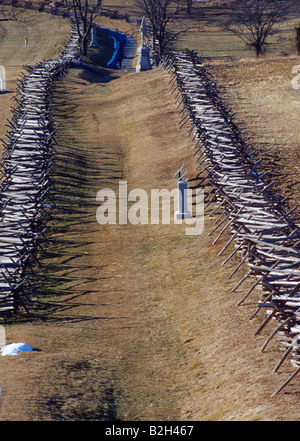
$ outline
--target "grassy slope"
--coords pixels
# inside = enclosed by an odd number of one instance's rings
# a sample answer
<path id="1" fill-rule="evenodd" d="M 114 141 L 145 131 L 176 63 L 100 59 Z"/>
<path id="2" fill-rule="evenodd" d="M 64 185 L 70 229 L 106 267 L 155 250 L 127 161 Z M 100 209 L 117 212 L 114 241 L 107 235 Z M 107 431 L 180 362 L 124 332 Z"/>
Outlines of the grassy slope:
<path id="1" fill-rule="evenodd" d="M 60 136 L 60 164 L 57 175 L 62 177 L 61 198 L 64 210 L 54 226 L 54 248 L 50 248 L 49 261 L 45 261 L 46 280 L 44 296 L 40 297 L 45 321 L 27 322 L 8 328 L 8 342 L 24 340 L 43 351 L 1 360 L 2 396 L 1 419 L 143 419 L 236 420 L 295 420 L 299 419 L 297 379 L 284 393 L 270 401 L 269 395 L 286 378 L 289 367 L 288 362 L 277 375 L 270 373 L 279 354 L 274 343 L 263 356 L 257 352 L 266 335 L 251 337 L 260 322 L 248 322 L 256 301 L 255 295 L 239 309 L 233 307 L 246 288 L 233 295 L 228 291 L 239 280 L 241 272 L 229 281 L 227 277 L 238 261 L 220 268 L 223 259 L 216 256 L 227 239 L 226 235 L 216 247 L 212 247 L 208 231 L 212 230 L 214 218 L 206 220 L 205 234 L 198 238 L 187 238 L 182 228 L 164 227 L 100 227 L 95 221 L 95 194 L 100 187 L 113 185 L 111 175 L 128 179 L 132 187 L 149 188 L 172 185 L 172 172 L 184 161 L 193 176 L 194 170 L 191 144 L 184 131 L 178 131 L 178 115 L 168 88 L 168 76 L 159 71 L 146 74 L 124 76 L 109 84 L 100 84 L 96 78 L 77 72 L 69 76 L 60 86 L 58 114 L 64 123 Z M 237 96 L 236 101 L 243 104 L 246 95 Z M 227 78 L 220 67 L 219 74 L 222 82 Z M 47 307 L 52 311 L 47 320 Z"/>
<path id="2" fill-rule="evenodd" d="M 0 22 L 0 43 L 1 47 L 0 58 L 0 64 L 6 68 L 6 88 L 10 90 L 10 93 L 0 95 L 0 138 L 4 138 L 6 131 L 5 123 L 10 116 L 9 108 L 12 103 L 11 100 L 16 90 L 16 81 L 21 72 L 24 72 L 23 66 L 27 64 L 31 65 L 43 60 L 55 56 L 61 45 L 69 35 L 70 26 L 67 20 L 44 13 L 40 13 L 31 11 L 32 19 L 29 23 L 15 22 Z M 24 40 L 27 36 L 29 45 L 25 48 Z"/>

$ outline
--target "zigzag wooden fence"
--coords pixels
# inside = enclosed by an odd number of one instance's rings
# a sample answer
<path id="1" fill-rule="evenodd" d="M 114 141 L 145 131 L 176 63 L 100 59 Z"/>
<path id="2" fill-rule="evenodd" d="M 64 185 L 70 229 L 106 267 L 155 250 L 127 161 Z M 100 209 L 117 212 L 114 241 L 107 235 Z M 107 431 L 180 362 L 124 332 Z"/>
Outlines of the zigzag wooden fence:
<path id="1" fill-rule="evenodd" d="M 257 287 L 261 289 L 261 298 L 251 318 L 255 317 L 262 310 L 266 310 L 266 317 L 255 334 L 259 334 L 269 323 L 277 323 L 261 348 L 263 352 L 273 337 L 278 336 L 283 355 L 274 367 L 275 373 L 289 356 L 295 370 L 274 394 L 283 389 L 300 371 L 300 229 L 295 219 L 294 208 L 287 212 L 284 205 L 285 200 L 274 196 L 271 190 L 272 183 L 265 182 L 264 174 L 258 171 L 259 162 L 254 162 L 247 152 L 247 145 L 239 129 L 234 122 L 234 116 L 227 110 L 219 96 L 212 77 L 206 70 L 202 58 L 190 50 L 180 54 L 171 52 L 160 63 L 173 74 L 174 91 L 178 91 L 178 106 L 182 106 L 182 125 L 190 122 L 190 132 L 195 140 L 195 153 L 201 186 L 207 186 L 206 207 L 216 204 L 212 212 L 223 209 L 212 233 L 217 234 L 212 243 L 217 242 L 225 230 L 230 231 L 231 237 L 218 255 L 222 255 L 231 243 L 235 244 L 234 251 L 224 260 L 223 265 L 239 253 L 242 260 L 228 278 L 233 276 L 244 263 L 248 264 L 249 270 L 231 291 L 236 291 L 249 276 L 253 278 L 253 284 L 236 305 L 242 304 Z M 63 75 L 79 55 L 78 33 L 73 25 L 71 38 L 57 59 L 40 63 L 34 67 L 26 66 L 27 73 L 20 82 L 9 133 L 1 163 L 3 174 L 0 190 L 0 314 L 12 311 L 17 301 L 22 303 L 21 288 L 30 276 L 25 272 L 39 244 L 39 237 L 45 232 L 41 214 L 46 210 L 50 196 L 51 180 L 49 175 L 54 157 L 55 130 L 51 110 L 51 87 L 54 81 Z"/>
<path id="2" fill-rule="evenodd" d="M 1 170 L 3 175 L 0 190 L 0 315 L 6 314 L 13 311 L 20 302 L 26 308 L 21 295 L 24 285 L 32 275 L 30 271 L 30 257 L 34 257 L 39 245 L 39 239 L 46 229 L 42 217 L 43 212 L 47 212 L 47 207 L 52 204 L 50 191 L 51 187 L 50 171 L 54 158 L 55 128 L 52 116 L 51 105 L 51 89 L 53 82 L 62 76 L 65 72 L 79 56 L 79 40 L 75 25 L 73 25 L 70 38 L 61 51 L 57 59 L 45 61 L 33 66 L 23 66 L 28 73 L 23 75 L 18 85 L 18 91 L 12 110 L 12 119 L 9 123 L 10 127 L 8 138 L 4 143 L 4 152 L 1 159 Z"/>
<path id="3" fill-rule="evenodd" d="M 221 207 L 222 212 L 212 233 L 216 235 L 212 243 L 216 243 L 226 230 L 231 232 L 231 237 L 218 255 L 222 255 L 231 243 L 235 244 L 234 251 L 224 260 L 223 265 L 239 252 L 242 260 L 229 277 L 236 273 L 243 263 L 247 263 L 249 267 L 248 271 L 231 291 L 236 291 L 248 277 L 253 277 L 253 284 L 237 304 L 242 304 L 251 294 L 255 288 L 261 288 L 261 298 L 251 318 L 257 315 L 259 311 L 266 310 L 266 317 L 254 335 L 259 334 L 267 325 L 275 322 L 275 326 L 261 348 L 263 352 L 272 338 L 278 336 L 283 354 L 274 368 L 275 373 L 290 355 L 292 365 L 295 369 L 291 375 L 274 394 L 283 389 L 300 370 L 300 229 L 295 220 L 294 208 L 288 212 L 284 207 L 285 200 L 274 196 L 271 190 L 272 184 L 265 181 L 264 174 L 258 171 L 259 162 L 254 162 L 247 152 L 247 145 L 239 129 L 233 121 L 234 117 L 226 108 L 219 96 L 213 79 L 206 70 L 202 59 L 193 52 L 187 50 L 183 53 L 169 53 L 162 62 L 162 66 L 168 69 L 173 75 L 174 92 L 178 90 L 177 100 L 182 114 L 181 126 L 190 121 L 190 133 L 194 137 L 196 145 L 197 167 L 199 171 L 200 185 L 207 186 L 206 208 L 211 204 L 215 204 L 214 213 Z"/>

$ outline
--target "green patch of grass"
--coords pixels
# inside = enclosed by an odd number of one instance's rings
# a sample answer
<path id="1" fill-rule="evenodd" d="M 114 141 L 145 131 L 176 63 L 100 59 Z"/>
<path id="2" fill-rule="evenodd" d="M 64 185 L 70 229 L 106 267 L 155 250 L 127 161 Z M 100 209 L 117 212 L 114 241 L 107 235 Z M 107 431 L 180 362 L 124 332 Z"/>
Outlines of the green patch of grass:
<path id="1" fill-rule="evenodd" d="M 204 57 L 232 57 L 233 59 L 246 58 L 255 58 L 255 52 L 245 45 L 241 39 L 224 29 L 225 22 L 230 18 L 222 6 L 222 2 L 194 2 L 191 16 L 189 16 L 183 11 L 178 15 L 174 21 L 172 31 L 187 30 L 178 37 L 170 48 L 174 50 L 179 51 L 186 49 L 194 50 Z M 298 13 L 292 10 L 288 17 L 281 21 L 277 27 L 278 32 L 267 40 L 271 44 L 267 46 L 267 54 L 290 53 L 295 51 L 295 27 L 298 23 Z M 138 10 L 134 4 L 133 0 L 129 0 L 122 2 L 119 0 L 104 0 L 103 5 L 112 9 L 117 9 L 130 15 L 138 14 Z"/>
<path id="2" fill-rule="evenodd" d="M 140 251 L 142 255 L 148 255 L 150 254 L 157 248 L 158 244 L 154 243 L 141 243 L 140 247 Z"/>
<path id="3" fill-rule="evenodd" d="M 96 88 L 98 89 L 94 92 L 97 94 L 101 96 L 105 97 L 110 95 L 112 90 L 110 86 L 106 85 L 102 85 L 102 87 Z"/>

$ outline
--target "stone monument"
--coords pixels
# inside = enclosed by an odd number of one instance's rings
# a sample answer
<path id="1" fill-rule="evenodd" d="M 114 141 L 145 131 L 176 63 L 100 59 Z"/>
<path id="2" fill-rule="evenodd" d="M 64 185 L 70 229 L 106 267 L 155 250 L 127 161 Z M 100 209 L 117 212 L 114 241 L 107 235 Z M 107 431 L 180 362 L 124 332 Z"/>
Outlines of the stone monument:
<path id="1" fill-rule="evenodd" d="M 94 48 L 98 48 L 100 47 L 98 41 L 97 42 L 96 27 L 97 27 L 95 23 L 93 23 L 92 26 L 91 31 L 91 35 L 92 39 L 90 45 L 90 47 Z"/>
<path id="2" fill-rule="evenodd" d="M 178 209 L 175 213 L 175 219 L 180 219 L 191 218 L 191 214 L 188 208 L 187 194 L 188 190 L 188 183 L 187 185 L 188 178 L 184 181 L 181 179 L 186 175 L 187 171 L 185 171 L 181 176 L 181 171 L 184 167 L 184 165 L 175 173 L 174 177 L 178 176 L 179 174 L 179 177 L 176 182 L 178 186 Z"/>
<path id="3" fill-rule="evenodd" d="M 147 28 L 146 24 L 145 17 L 143 17 L 140 28 L 141 37 L 142 41 L 142 45 L 138 48 L 138 57 L 136 69 L 136 72 L 151 70 L 152 68 L 150 60 L 150 49 L 147 44 L 146 40 L 147 36 Z"/>

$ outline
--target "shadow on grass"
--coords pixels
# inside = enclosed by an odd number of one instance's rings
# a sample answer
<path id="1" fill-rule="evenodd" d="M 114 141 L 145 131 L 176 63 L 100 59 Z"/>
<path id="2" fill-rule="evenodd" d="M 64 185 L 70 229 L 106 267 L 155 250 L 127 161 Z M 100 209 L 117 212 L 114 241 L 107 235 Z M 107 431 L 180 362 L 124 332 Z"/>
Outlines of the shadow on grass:
<path id="1" fill-rule="evenodd" d="M 101 181 L 101 177 L 104 171 L 104 181 L 117 176 L 122 173 L 118 169 L 117 156 L 106 150 L 101 150 L 101 146 L 86 145 L 84 141 L 84 132 L 81 136 L 81 123 L 76 113 L 78 106 L 71 95 L 59 85 L 56 91 L 54 100 L 55 120 L 59 127 L 57 138 L 55 161 L 52 172 L 52 178 L 53 182 L 51 200 L 47 201 L 47 211 L 49 215 L 44 221 L 47 227 L 46 237 L 41 240 L 39 251 L 31 262 L 31 266 L 35 277 L 28 280 L 28 284 L 24 286 L 24 302 L 31 315 L 29 317 L 20 304 L 17 321 L 38 320 L 55 322 L 64 321 L 81 321 L 100 320 L 104 317 L 78 316 L 75 312 L 74 317 L 70 317 L 70 309 L 78 307 L 82 298 L 82 305 L 88 292 L 87 285 L 109 277 L 102 275 L 106 265 L 93 265 L 98 257 L 88 255 L 87 250 L 93 243 L 89 234 L 97 231 L 99 226 L 96 221 L 96 212 L 98 205 L 95 198 L 95 190 Z M 69 302 L 75 295 L 79 302 L 73 303 Z M 78 270 L 80 277 L 74 276 Z M 78 258 L 80 263 L 75 263 Z M 94 160 L 99 156 L 100 160 Z M 68 315 L 64 314 L 68 309 Z M 16 321 L 16 315 L 12 320 Z"/>
<path id="2" fill-rule="evenodd" d="M 99 146 L 87 146 L 81 140 L 81 124 L 74 112 L 77 108 L 66 92 L 58 89 L 54 101 L 55 119 L 60 125 L 57 138 L 57 151 L 52 175 L 54 204 L 49 201 L 49 214 L 47 238 L 41 244 L 43 250 L 32 264 L 36 277 L 31 287 L 27 305 L 32 316 L 20 316 L 22 321 L 46 322 L 48 325 L 70 326 L 89 322 L 94 330 L 94 323 L 98 321 L 121 319 L 95 313 L 94 306 L 104 311 L 107 305 L 98 298 L 106 291 L 93 290 L 94 282 L 107 278 L 105 272 L 106 264 L 99 262 L 98 256 L 89 254 L 89 246 L 94 245 L 89 233 L 98 230 L 95 214 L 97 204 L 93 193 L 101 175 L 106 160 L 104 155 L 103 162 L 94 160 L 95 155 L 99 154 Z M 61 421 L 118 421 L 118 407 L 122 396 L 115 373 L 114 360 L 105 359 L 94 353 L 78 350 L 75 355 L 71 352 L 63 353 L 48 370 L 54 372 L 55 380 L 49 378 L 45 392 L 41 385 L 41 397 L 38 411 L 40 420 Z M 91 308 L 93 314 L 83 314 L 80 309 L 81 305 Z M 92 336 L 88 336 L 86 342 L 84 338 L 78 344 L 91 344 Z M 97 305 L 92 304 L 93 298 L 97 298 Z"/>
<path id="3" fill-rule="evenodd" d="M 46 202 L 47 208 L 43 221 L 47 228 L 46 236 L 40 242 L 40 248 L 35 253 L 29 264 L 35 277 L 30 278 L 21 293 L 26 309 L 20 304 L 16 314 L 6 319 L 5 324 L 18 324 L 27 322 L 38 324 L 54 325 L 54 335 L 59 339 L 60 326 L 89 322 L 92 326 L 87 326 L 87 341 L 91 344 L 90 329 L 95 329 L 94 322 L 108 320 L 117 320 L 121 318 L 101 315 L 107 305 L 98 298 L 105 290 L 93 291 L 95 282 L 109 277 L 105 275 L 105 264 L 101 263 L 98 256 L 92 255 L 89 248 L 93 243 L 93 234 L 99 226 L 96 221 L 96 209 L 98 205 L 96 201 L 94 191 L 104 171 L 104 182 L 110 174 L 118 175 L 119 171 L 113 160 L 114 155 L 97 145 L 86 145 L 84 134 L 86 129 L 77 115 L 76 92 L 64 89 L 64 84 L 58 81 L 54 97 L 54 119 L 58 124 L 56 152 L 51 175 L 53 186 Z M 79 421 L 118 421 L 117 409 L 121 394 L 114 371 L 115 360 L 101 358 L 98 353 L 91 354 L 79 348 L 75 355 L 62 348 L 59 357 L 49 357 L 50 366 L 47 371 L 52 373 L 49 378 L 42 377 L 39 396 L 39 407 L 37 416 L 40 420 Z M 112 77 L 108 79 L 89 71 L 81 70 L 77 76 L 77 84 L 82 80 L 92 83 L 105 83 L 111 81 Z M 91 308 L 92 314 L 83 312 L 78 308 L 83 305 Z M 95 313 L 93 306 L 99 308 L 100 314 Z M 94 298 L 97 298 L 97 305 L 92 304 Z M 95 156 L 102 159 L 95 162 Z"/>

